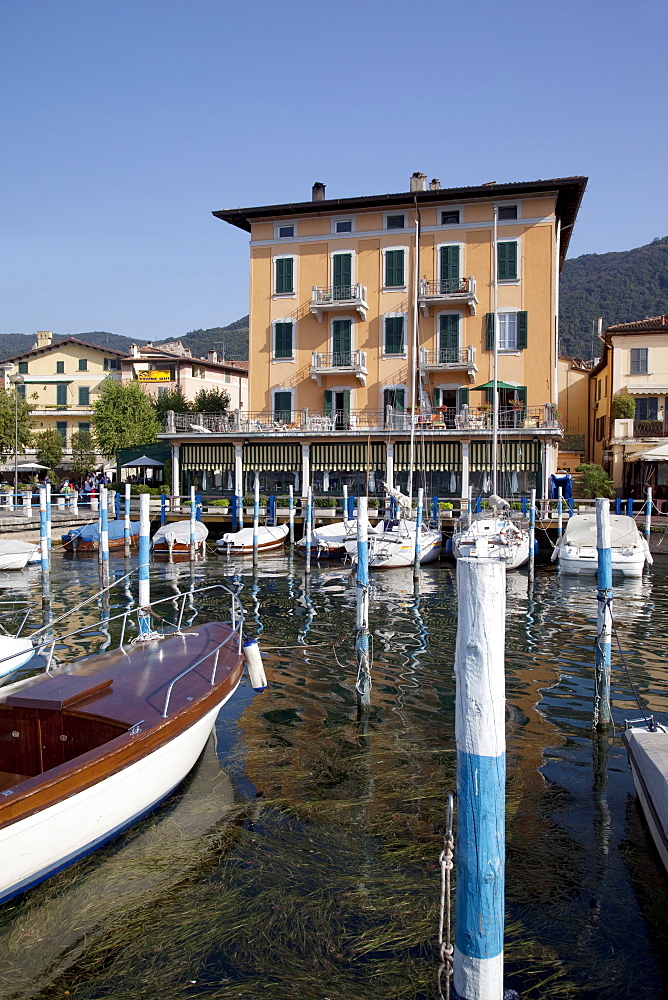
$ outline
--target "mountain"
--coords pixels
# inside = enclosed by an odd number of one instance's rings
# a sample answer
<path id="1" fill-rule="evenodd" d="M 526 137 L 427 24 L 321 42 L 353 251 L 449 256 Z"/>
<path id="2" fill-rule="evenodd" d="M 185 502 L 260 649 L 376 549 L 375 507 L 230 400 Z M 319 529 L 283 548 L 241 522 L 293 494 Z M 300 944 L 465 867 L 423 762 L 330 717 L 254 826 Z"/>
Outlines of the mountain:
<path id="1" fill-rule="evenodd" d="M 604 328 L 619 323 L 629 322 L 668 313 L 668 236 L 646 245 L 626 251 L 587 255 L 565 260 L 560 285 L 560 353 L 586 359 L 601 353 L 599 343 L 592 333 L 592 322 L 602 316 Z"/>

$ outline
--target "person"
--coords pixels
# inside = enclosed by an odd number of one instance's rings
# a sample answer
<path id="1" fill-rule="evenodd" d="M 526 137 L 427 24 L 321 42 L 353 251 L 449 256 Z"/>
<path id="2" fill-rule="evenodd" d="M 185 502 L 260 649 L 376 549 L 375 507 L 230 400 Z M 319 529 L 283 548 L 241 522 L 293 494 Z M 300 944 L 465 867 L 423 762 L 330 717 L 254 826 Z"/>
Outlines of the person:
<path id="1" fill-rule="evenodd" d="M 92 496 L 97 492 L 97 485 L 92 474 L 89 473 L 86 477 L 83 486 L 84 500 L 90 504 Z"/>

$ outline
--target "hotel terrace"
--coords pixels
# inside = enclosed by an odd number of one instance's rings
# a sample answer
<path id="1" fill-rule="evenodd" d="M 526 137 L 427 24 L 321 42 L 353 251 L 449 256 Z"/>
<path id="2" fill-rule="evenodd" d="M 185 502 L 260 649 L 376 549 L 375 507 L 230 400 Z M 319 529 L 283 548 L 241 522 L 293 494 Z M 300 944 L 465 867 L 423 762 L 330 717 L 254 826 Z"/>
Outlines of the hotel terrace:
<path id="1" fill-rule="evenodd" d="M 382 481 L 404 489 L 408 481 L 410 424 L 415 428 L 416 465 L 430 494 L 448 498 L 487 492 L 492 464 L 492 391 L 494 344 L 494 267 L 497 279 L 500 491 L 507 496 L 525 494 L 534 486 L 541 497 L 555 468 L 562 429 L 556 407 L 558 387 L 558 279 L 587 179 L 580 177 L 446 189 L 422 174 L 412 175 L 409 192 L 327 200 L 324 185 L 314 184 L 311 201 L 213 212 L 216 217 L 250 234 L 249 408 L 222 415 L 169 415 L 162 438 L 172 444 L 174 493 L 194 484 L 205 491 L 226 490 L 248 493 L 257 470 L 263 491 L 284 492 L 293 484 L 297 493 L 311 483 L 315 492 L 378 489 Z"/>

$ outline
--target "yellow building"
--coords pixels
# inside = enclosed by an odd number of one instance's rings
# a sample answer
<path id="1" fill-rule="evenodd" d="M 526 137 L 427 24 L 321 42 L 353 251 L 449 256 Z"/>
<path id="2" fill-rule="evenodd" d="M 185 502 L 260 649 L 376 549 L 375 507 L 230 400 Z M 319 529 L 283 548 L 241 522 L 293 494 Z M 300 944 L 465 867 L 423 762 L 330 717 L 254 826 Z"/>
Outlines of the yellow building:
<path id="1" fill-rule="evenodd" d="M 608 327 L 603 334 L 603 352 L 598 365 L 592 370 L 590 380 L 590 408 L 592 415 L 590 435 L 590 451 L 593 461 L 604 466 L 611 478 L 618 494 L 644 499 L 646 486 L 652 486 L 654 497 L 660 501 L 668 501 L 668 416 L 666 409 L 668 398 L 668 316 L 662 316 Z M 631 396 L 635 401 L 635 412 L 633 417 L 617 417 L 614 396 Z"/>
<path id="2" fill-rule="evenodd" d="M 325 491 L 373 477 L 405 486 L 408 473 L 408 436 L 411 420 L 428 448 L 418 463 L 428 474 L 428 490 L 443 496 L 465 496 L 469 485 L 484 493 L 492 466 L 489 380 L 493 377 L 495 291 L 498 320 L 502 488 L 505 493 L 525 493 L 535 484 L 540 496 L 555 465 L 561 430 L 551 411 L 557 402 L 558 278 L 586 182 L 583 177 L 450 189 L 415 173 L 406 193 L 327 200 L 323 184 L 313 185 L 312 201 L 215 212 L 215 216 L 250 234 L 249 412 L 236 428 L 209 427 L 234 444 L 234 458 L 222 446 L 219 455 L 193 451 L 194 443 L 177 423 L 169 426 L 174 447 L 184 446 L 183 468 L 196 473 L 216 459 L 221 470 L 233 467 L 237 483 L 259 467 L 267 488 L 284 488 L 292 475 Z M 269 463 L 251 443 L 278 439 L 285 443 Z"/>
<path id="3" fill-rule="evenodd" d="M 558 407 L 559 419 L 564 429 L 564 437 L 559 446 L 558 467 L 572 473 L 577 465 L 587 460 L 587 450 L 589 442 L 591 419 L 591 409 L 589 403 L 590 379 L 593 363 L 560 355 L 558 362 Z"/>

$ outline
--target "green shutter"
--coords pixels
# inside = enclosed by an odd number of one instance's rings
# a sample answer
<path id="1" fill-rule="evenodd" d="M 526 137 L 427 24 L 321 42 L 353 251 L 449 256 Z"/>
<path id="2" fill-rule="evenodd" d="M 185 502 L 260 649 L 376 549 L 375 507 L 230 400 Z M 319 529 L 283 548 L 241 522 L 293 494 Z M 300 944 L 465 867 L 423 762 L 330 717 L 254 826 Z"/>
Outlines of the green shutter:
<path id="1" fill-rule="evenodd" d="M 519 311 L 517 314 L 517 346 L 518 350 L 523 350 L 527 349 L 527 334 L 528 328 L 526 311 Z"/>
<path id="2" fill-rule="evenodd" d="M 56 405 L 67 405 L 67 391 L 68 387 L 66 383 L 60 383 L 56 385 Z"/>
<path id="3" fill-rule="evenodd" d="M 460 250 L 459 246 L 445 246 L 440 248 L 440 276 L 441 282 L 451 282 L 456 287 L 460 279 Z"/>
<path id="4" fill-rule="evenodd" d="M 84 387 L 80 386 L 78 392 L 78 400 L 80 406 L 89 406 L 89 387 Z"/>
<path id="5" fill-rule="evenodd" d="M 333 407 L 333 395 L 332 390 L 324 390 L 324 412 L 326 416 L 331 416 Z"/>
<path id="6" fill-rule="evenodd" d="M 457 391 L 457 409 L 459 410 L 465 405 L 469 406 L 469 390 L 465 388 L 459 388 Z"/>
<path id="7" fill-rule="evenodd" d="M 274 394 L 274 420 L 282 420 L 286 422 L 290 422 L 292 416 L 291 412 L 292 408 L 292 397 L 290 392 L 281 391 Z"/>
<path id="8" fill-rule="evenodd" d="M 351 320 L 334 320 L 332 327 L 332 349 L 334 354 L 349 354 L 351 351 Z M 344 364 L 347 362 L 340 362 Z"/>
<path id="9" fill-rule="evenodd" d="M 333 285 L 335 289 L 349 289 L 352 282 L 352 258 L 350 254 L 335 254 L 333 258 Z M 351 296 L 349 290 L 343 297 L 347 298 Z"/>
<path id="10" fill-rule="evenodd" d="M 526 387 L 520 386 L 516 389 L 517 395 L 522 404 L 524 414 L 526 414 L 527 398 L 527 391 Z"/>
<path id="11" fill-rule="evenodd" d="M 293 270 L 294 260 L 290 257 L 276 259 L 276 273 L 275 294 L 288 294 L 293 293 L 294 289 L 293 276 Z"/>
<path id="12" fill-rule="evenodd" d="M 486 350 L 490 351 L 494 351 L 494 312 L 486 313 Z"/>
<path id="13" fill-rule="evenodd" d="M 293 358 L 293 324 L 290 322 L 281 322 L 275 324 L 275 347 L 274 356 L 277 358 Z"/>
<path id="14" fill-rule="evenodd" d="M 345 416 L 348 416 L 350 412 L 350 400 L 351 394 L 350 390 L 343 390 L 343 412 Z"/>
<path id="15" fill-rule="evenodd" d="M 433 393 L 433 405 L 434 409 L 438 408 L 441 404 L 442 396 L 442 390 L 439 388 L 434 388 Z"/>
<path id="16" fill-rule="evenodd" d="M 385 254 L 385 287 L 399 287 L 405 285 L 404 274 L 404 250 L 388 250 Z"/>
<path id="17" fill-rule="evenodd" d="M 498 271 L 498 280 L 515 280 L 517 277 L 517 242 L 512 241 L 497 243 Z"/>
<path id="18" fill-rule="evenodd" d="M 385 320 L 385 343 L 384 350 L 385 354 L 403 354 L 405 349 L 404 344 L 404 317 L 387 317 Z"/>
<path id="19" fill-rule="evenodd" d="M 442 355 L 446 354 L 441 361 L 454 361 L 458 360 L 459 348 L 459 316 L 455 314 L 441 314 L 439 324 L 439 349 Z"/>

